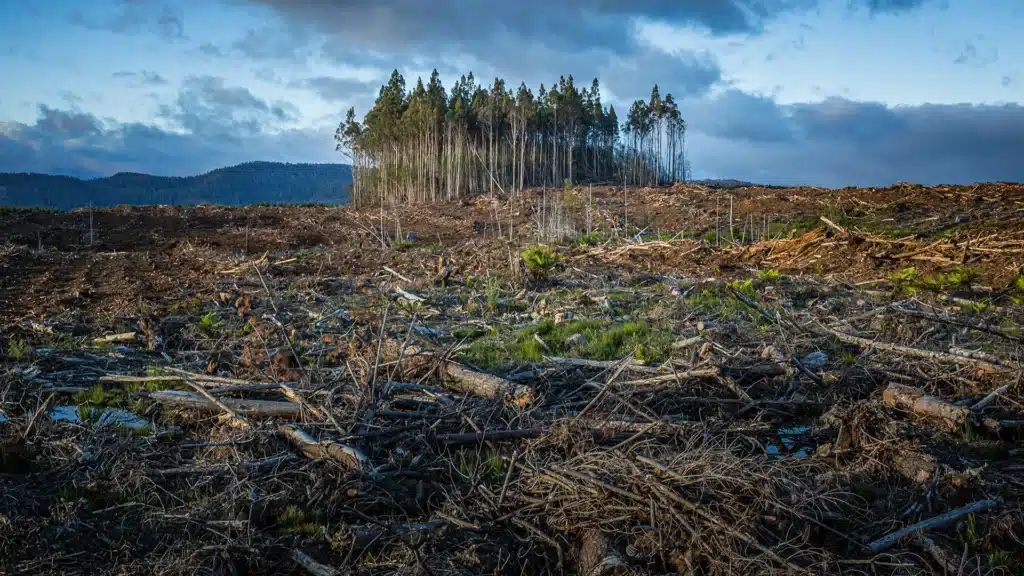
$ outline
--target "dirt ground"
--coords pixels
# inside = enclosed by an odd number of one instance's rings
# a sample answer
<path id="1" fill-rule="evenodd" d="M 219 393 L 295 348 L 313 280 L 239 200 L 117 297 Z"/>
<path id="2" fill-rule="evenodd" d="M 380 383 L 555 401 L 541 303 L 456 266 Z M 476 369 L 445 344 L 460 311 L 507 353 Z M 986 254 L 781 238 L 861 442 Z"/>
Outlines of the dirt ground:
<path id="1" fill-rule="evenodd" d="M 987 183 L 933 188 L 905 185 L 882 189 L 750 188 L 719 190 L 690 185 L 638 190 L 602 187 L 528 191 L 516 199 L 482 197 L 455 204 L 394 207 L 252 206 L 132 207 L 64 212 L 0 209 L 0 574 L 1024 574 L 1021 347 L 1024 318 L 1024 184 Z"/>

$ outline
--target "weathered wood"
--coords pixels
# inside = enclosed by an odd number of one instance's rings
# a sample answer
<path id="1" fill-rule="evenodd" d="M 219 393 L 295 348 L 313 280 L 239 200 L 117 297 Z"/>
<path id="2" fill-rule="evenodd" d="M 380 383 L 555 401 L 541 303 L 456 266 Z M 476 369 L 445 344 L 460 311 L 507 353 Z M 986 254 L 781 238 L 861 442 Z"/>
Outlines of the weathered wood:
<path id="1" fill-rule="evenodd" d="M 132 342 L 136 340 L 137 336 L 137 332 L 126 332 L 124 333 L 119 333 L 95 338 L 93 343 L 100 344 L 104 344 L 119 343 Z"/>
<path id="2" fill-rule="evenodd" d="M 583 576 L 618 576 L 639 575 L 640 573 L 627 564 L 622 553 L 613 546 L 612 538 L 607 534 L 595 529 L 587 529 L 582 535 L 577 564 L 578 568 L 577 573 Z"/>
<path id="3" fill-rule="evenodd" d="M 187 383 L 208 401 L 211 402 L 227 414 L 232 422 L 242 427 L 250 427 L 249 422 L 234 412 L 234 410 L 212 395 L 204 388 L 193 381 L 186 379 Z"/>
<path id="4" fill-rule="evenodd" d="M 603 361 L 578 358 L 545 356 L 545 362 L 550 364 L 574 366 L 593 368 L 606 369 L 618 367 L 622 360 Z M 627 364 L 626 368 L 630 370 L 642 372 L 657 372 L 656 368 L 644 365 L 641 361 L 633 359 Z"/>
<path id="5" fill-rule="evenodd" d="M 359 449 L 330 440 L 316 440 L 300 429 L 291 425 L 283 425 L 278 429 L 292 444 L 301 450 L 306 457 L 314 460 L 324 458 L 333 460 L 352 470 L 361 471 L 368 469 L 370 465 L 367 457 Z"/>
<path id="6" fill-rule="evenodd" d="M 528 386 L 514 383 L 508 380 L 492 375 L 469 370 L 453 362 L 447 362 L 445 366 L 446 373 L 454 382 L 448 387 L 459 392 L 490 399 L 503 399 L 522 408 L 534 402 L 534 390 Z"/>
<path id="7" fill-rule="evenodd" d="M 875 553 L 884 551 L 899 543 L 904 538 L 912 534 L 926 530 L 940 528 L 950 524 L 965 516 L 995 507 L 997 503 L 993 500 L 985 499 L 950 511 L 935 517 L 916 523 L 894 532 L 872 542 L 868 545 L 870 550 Z"/>
<path id="8" fill-rule="evenodd" d="M 450 521 L 444 520 L 417 523 L 395 524 L 386 527 L 374 524 L 370 525 L 356 526 L 350 528 L 349 533 L 351 540 L 350 546 L 356 550 L 361 550 L 374 545 L 381 545 L 394 536 L 414 546 L 418 545 L 429 532 L 450 525 Z"/>
<path id="9" fill-rule="evenodd" d="M 705 378 L 718 377 L 721 373 L 720 368 L 708 368 L 671 373 L 644 379 L 622 382 L 619 386 L 645 386 L 669 382 L 673 382 L 695 378 Z"/>
<path id="10" fill-rule="evenodd" d="M 315 576 L 340 576 L 340 572 L 328 566 L 321 564 L 305 553 L 297 549 L 293 549 L 291 554 L 292 558 L 296 563 L 307 571 Z"/>
<path id="11" fill-rule="evenodd" d="M 986 360 L 960 355 L 926 350 L 881 342 L 844 333 L 825 326 L 819 325 L 823 330 L 840 340 L 847 343 L 860 345 L 866 348 L 874 348 L 899 353 L 905 355 L 965 365 L 978 366 L 993 370 L 1005 369 L 1004 363 L 996 364 Z"/>
<path id="12" fill-rule="evenodd" d="M 923 390 L 913 387 L 894 383 L 890 383 L 883 394 L 883 401 L 890 406 L 908 410 L 916 414 L 942 420 L 952 430 L 960 429 L 967 423 L 970 413 L 969 408 L 953 405 L 937 397 L 926 394 Z"/>
<path id="13" fill-rule="evenodd" d="M 241 416 L 260 418 L 271 417 L 298 418 L 301 413 L 301 407 L 291 402 L 223 398 L 219 400 Z M 160 403 L 185 408 L 197 409 L 207 412 L 224 412 L 221 408 L 215 403 L 198 394 L 176 390 L 162 390 L 148 393 L 150 398 Z"/>

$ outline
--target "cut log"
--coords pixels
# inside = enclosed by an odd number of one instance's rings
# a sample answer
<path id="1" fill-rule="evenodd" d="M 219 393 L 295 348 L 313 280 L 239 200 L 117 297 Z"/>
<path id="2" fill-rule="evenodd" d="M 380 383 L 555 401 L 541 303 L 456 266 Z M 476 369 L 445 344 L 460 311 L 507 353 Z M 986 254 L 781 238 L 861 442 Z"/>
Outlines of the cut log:
<path id="1" fill-rule="evenodd" d="M 452 362 L 448 362 L 445 367 L 447 376 L 454 381 L 449 387 L 459 392 L 489 399 L 503 399 L 512 404 L 522 407 L 529 405 L 534 401 L 534 390 L 528 386 L 514 383 L 508 380 L 493 375 L 472 371 Z"/>
<path id="2" fill-rule="evenodd" d="M 121 343 L 132 342 L 136 340 L 137 336 L 137 332 L 127 332 L 125 333 L 114 334 L 96 338 L 94 339 L 94 343 L 99 344 Z"/>
<path id="3" fill-rule="evenodd" d="M 916 414 L 943 421 L 949 429 L 954 430 L 962 429 L 968 421 L 970 411 L 968 407 L 955 406 L 937 397 L 926 394 L 923 390 L 914 387 L 890 383 L 882 395 L 885 403 L 891 406 L 908 410 Z"/>
<path id="4" fill-rule="evenodd" d="M 232 398 L 223 398 L 219 401 L 241 416 L 260 418 L 273 417 L 296 418 L 301 415 L 301 406 L 290 402 L 236 399 Z M 150 398 L 160 403 L 185 408 L 197 409 L 206 412 L 220 413 L 224 411 L 218 406 L 199 394 L 176 390 L 162 390 L 148 393 Z"/>
<path id="5" fill-rule="evenodd" d="M 279 429 L 282 434 L 307 457 L 314 460 L 324 458 L 336 461 L 351 470 L 362 471 L 370 467 L 368 459 L 359 449 L 329 440 L 316 440 L 303 431 L 292 425 L 283 425 Z"/>
<path id="6" fill-rule="evenodd" d="M 582 537 L 578 561 L 578 575 L 583 576 L 616 576 L 639 575 L 640 573 L 629 566 L 625 560 L 625 555 L 614 547 L 610 536 L 598 530 L 590 529 L 585 531 Z"/>

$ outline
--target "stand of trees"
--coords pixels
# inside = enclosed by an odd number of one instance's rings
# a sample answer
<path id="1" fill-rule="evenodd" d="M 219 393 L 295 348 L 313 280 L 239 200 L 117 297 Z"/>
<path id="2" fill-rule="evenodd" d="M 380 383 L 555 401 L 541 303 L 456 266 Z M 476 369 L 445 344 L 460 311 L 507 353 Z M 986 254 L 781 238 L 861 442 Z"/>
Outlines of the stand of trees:
<path id="1" fill-rule="evenodd" d="M 577 87 L 572 76 L 562 78 L 548 90 L 542 84 L 536 95 L 523 82 L 516 91 L 507 88 L 504 79 L 496 78 L 490 89 L 476 84 L 472 73 L 462 76 L 448 93 L 435 70 L 426 85 L 419 78 L 414 89 L 407 91 L 404 77 L 395 69 L 386 85 L 382 86 L 374 106 L 359 123 L 352 108 L 335 133 L 337 149 L 350 155 L 353 167 L 353 202 L 359 204 L 447 201 L 474 194 L 502 192 L 512 195 L 526 187 L 601 182 L 612 182 L 630 185 L 654 185 L 686 180 L 688 172 L 685 156 L 685 123 L 670 93 L 663 98 L 655 85 L 649 101 L 635 101 L 620 129 L 620 121 L 613 106 L 603 106 L 597 78 L 586 88 Z"/>

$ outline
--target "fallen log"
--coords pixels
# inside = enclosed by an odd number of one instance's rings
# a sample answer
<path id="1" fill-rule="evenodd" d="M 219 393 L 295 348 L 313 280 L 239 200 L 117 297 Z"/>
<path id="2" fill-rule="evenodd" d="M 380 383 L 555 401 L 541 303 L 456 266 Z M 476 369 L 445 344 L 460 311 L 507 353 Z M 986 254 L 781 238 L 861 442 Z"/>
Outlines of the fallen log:
<path id="1" fill-rule="evenodd" d="M 137 336 L 137 332 L 126 332 L 99 337 L 94 339 L 94 343 L 99 344 L 104 344 L 119 343 L 132 342 L 136 340 Z"/>
<path id="2" fill-rule="evenodd" d="M 987 360 L 961 355 L 939 352 L 886 343 L 847 334 L 819 324 L 824 331 L 842 341 L 847 343 L 859 345 L 863 347 L 895 352 L 905 355 L 972 366 L 978 366 L 992 370 L 1001 370 L 1007 368 L 1003 363 L 995 364 Z"/>
<path id="3" fill-rule="evenodd" d="M 315 460 L 324 458 L 336 461 L 351 470 L 362 471 L 369 468 L 370 464 L 368 459 L 359 449 L 329 440 L 315 440 L 305 432 L 292 425 L 283 425 L 278 430 L 308 458 Z"/>
<path id="4" fill-rule="evenodd" d="M 919 415 L 942 420 L 950 430 L 962 429 L 968 421 L 970 409 L 966 407 L 956 406 L 937 397 L 926 394 L 923 390 L 913 387 L 894 383 L 890 383 L 883 393 L 883 401 L 890 406 L 907 410 Z"/>
<path id="5" fill-rule="evenodd" d="M 445 372 L 454 382 L 448 387 L 459 392 L 489 399 L 503 399 L 520 407 L 524 407 L 532 403 L 536 397 L 532 388 L 528 386 L 514 383 L 508 380 L 492 375 L 469 370 L 453 362 L 446 362 L 445 367 Z"/>
<path id="6" fill-rule="evenodd" d="M 301 413 L 301 407 L 291 402 L 222 398 L 221 402 L 240 416 L 260 418 L 274 417 L 295 418 L 299 417 Z M 224 411 L 215 403 L 210 401 L 199 394 L 176 390 L 162 390 L 148 393 L 149 398 L 162 404 L 211 412 L 221 413 Z"/>
<path id="7" fill-rule="evenodd" d="M 871 542 L 868 546 L 871 551 L 875 553 L 885 551 L 898 543 L 905 537 L 922 531 L 944 527 L 967 515 L 995 507 L 997 503 L 993 500 L 986 499 L 955 509 L 943 514 L 911 525 Z"/>

